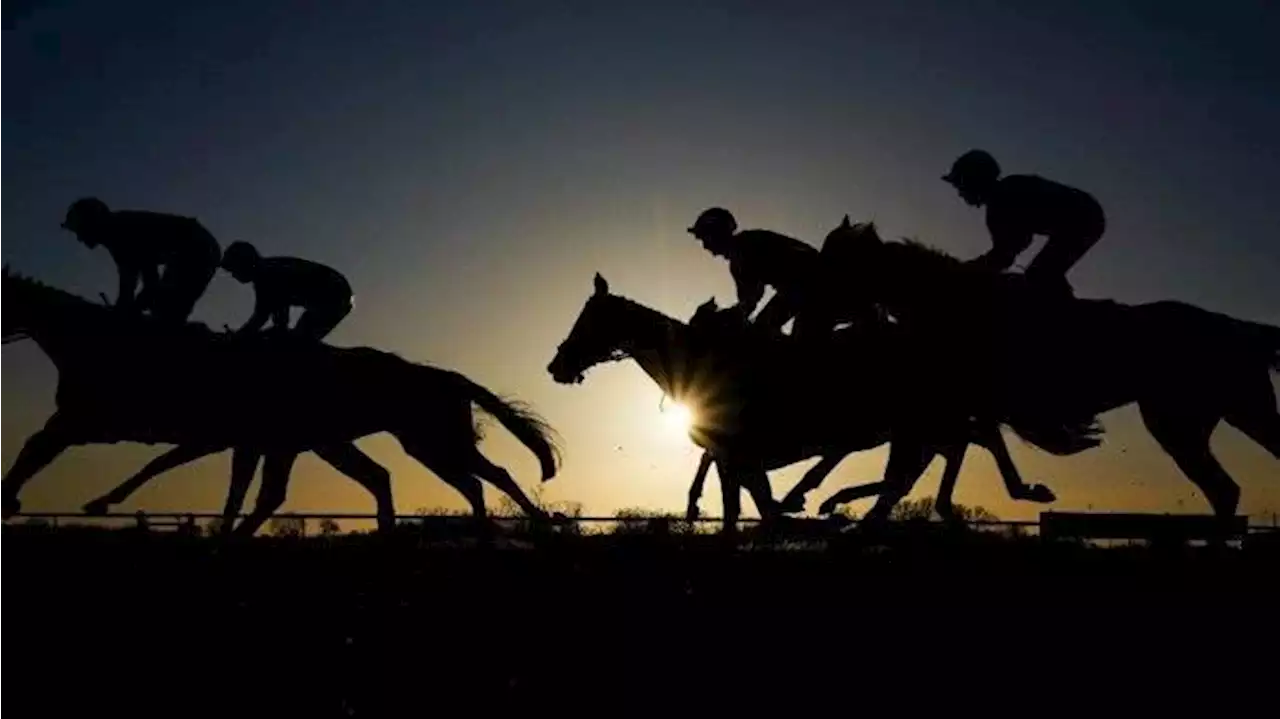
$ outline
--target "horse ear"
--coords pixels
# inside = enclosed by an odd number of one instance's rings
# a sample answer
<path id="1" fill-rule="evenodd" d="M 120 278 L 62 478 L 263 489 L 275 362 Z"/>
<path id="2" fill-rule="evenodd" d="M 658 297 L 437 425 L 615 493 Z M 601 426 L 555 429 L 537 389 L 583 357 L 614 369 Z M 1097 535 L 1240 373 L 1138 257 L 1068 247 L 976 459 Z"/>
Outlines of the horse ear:
<path id="1" fill-rule="evenodd" d="M 849 214 L 845 214 L 841 223 L 840 227 L 843 229 L 851 229 L 851 224 Z"/>
<path id="2" fill-rule="evenodd" d="M 607 281 L 601 274 L 597 272 L 594 278 L 594 290 L 597 295 L 605 295 L 609 293 L 609 286 Z"/>

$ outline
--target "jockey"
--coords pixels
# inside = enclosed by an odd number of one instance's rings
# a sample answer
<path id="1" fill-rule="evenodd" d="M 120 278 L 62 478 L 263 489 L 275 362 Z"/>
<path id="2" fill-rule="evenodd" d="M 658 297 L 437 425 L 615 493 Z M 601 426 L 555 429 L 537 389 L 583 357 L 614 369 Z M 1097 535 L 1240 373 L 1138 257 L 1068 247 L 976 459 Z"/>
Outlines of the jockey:
<path id="1" fill-rule="evenodd" d="M 739 314 L 744 322 L 750 317 L 763 297 L 766 286 L 772 286 L 777 293 L 760 312 L 754 324 L 770 333 L 781 333 L 781 328 L 794 317 L 800 325 L 800 314 L 808 309 L 806 300 L 811 278 L 818 266 L 819 250 L 801 241 L 769 230 L 753 229 L 738 231 L 737 221 L 727 209 L 715 207 L 704 211 L 687 231 L 701 241 L 704 248 L 714 255 L 728 259 L 736 287 L 738 304 L 730 309 Z M 798 327 L 794 327 L 791 336 L 797 336 Z"/>
<path id="2" fill-rule="evenodd" d="M 294 257 L 262 257 L 250 243 L 237 241 L 228 246 L 221 265 L 239 282 L 254 284 L 256 303 L 252 316 L 237 332 L 242 333 L 254 332 L 262 328 L 270 318 L 273 323 L 273 330 L 282 333 L 289 332 L 290 309 L 295 306 L 302 307 L 303 311 L 290 335 L 321 341 L 349 314 L 353 306 L 353 293 L 347 279 L 339 272 L 322 264 Z"/>
<path id="3" fill-rule="evenodd" d="M 986 222 L 992 241 L 993 249 L 970 262 L 976 266 L 999 272 L 1008 269 L 1019 255 L 1030 246 L 1034 235 L 1047 235 L 1048 241 L 1023 273 L 1028 279 L 1071 291 L 1065 275 L 1096 243 L 1105 231 L 1106 221 L 1104 211 L 1096 199 L 1086 192 L 1034 175 L 1001 175 L 1001 168 L 989 152 L 974 149 L 960 156 L 942 179 L 955 187 L 965 202 L 974 207 L 986 206 Z"/>
<path id="4" fill-rule="evenodd" d="M 78 240 L 91 249 L 103 245 L 115 260 L 119 275 L 119 289 L 116 300 L 116 307 L 138 311 L 150 310 L 152 316 L 177 323 L 185 322 L 216 273 L 221 253 L 217 240 L 194 218 L 144 211 L 112 210 L 98 198 L 81 198 L 71 205 L 61 226 L 77 235 Z M 140 278 L 142 282 L 141 292 L 134 296 Z"/>

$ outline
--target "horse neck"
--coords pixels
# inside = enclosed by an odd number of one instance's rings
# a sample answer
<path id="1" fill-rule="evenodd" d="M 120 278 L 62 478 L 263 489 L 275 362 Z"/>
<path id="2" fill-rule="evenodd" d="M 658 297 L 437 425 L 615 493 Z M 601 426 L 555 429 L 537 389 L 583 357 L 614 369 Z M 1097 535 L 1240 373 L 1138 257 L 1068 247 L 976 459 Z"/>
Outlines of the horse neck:
<path id="1" fill-rule="evenodd" d="M 627 328 L 630 345 L 629 355 L 652 380 L 669 396 L 677 396 L 683 389 L 683 360 L 687 355 L 687 325 L 658 311 L 624 299 L 623 316 L 619 318 L 619 324 Z"/>
<path id="2" fill-rule="evenodd" d="M 65 372 L 101 356 L 119 342 L 120 338 L 113 338 L 107 326 L 111 321 L 101 309 L 72 296 L 56 296 L 50 293 L 57 291 L 45 291 L 23 301 L 41 308 L 27 324 L 25 334 L 36 343 L 60 372 Z"/>
<path id="3" fill-rule="evenodd" d="M 962 265 L 946 255 L 937 255 L 925 248 L 896 245 L 887 245 L 889 264 L 886 276 L 898 278 L 884 296 L 883 303 L 890 313 L 910 322 L 954 316 L 958 312 L 964 312 L 989 291 L 989 286 L 976 282 L 966 274 Z"/>

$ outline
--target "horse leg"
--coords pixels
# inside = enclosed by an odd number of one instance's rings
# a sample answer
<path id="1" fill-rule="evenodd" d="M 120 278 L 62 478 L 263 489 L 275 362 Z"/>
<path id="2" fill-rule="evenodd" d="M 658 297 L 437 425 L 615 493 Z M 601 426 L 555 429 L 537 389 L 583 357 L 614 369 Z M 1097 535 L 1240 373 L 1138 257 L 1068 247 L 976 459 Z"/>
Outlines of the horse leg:
<path id="1" fill-rule="evenodd" d="M 858 500 L 866 497 L 878 495 L 884 492 L 888 486 L 885 480 L 844 488 L 838 491 L 822 503 L 816 512 L 820 515 L 828 515 L 833 513 L 839 505 Z"/>
<path id="2" fill-rule="evenodd" d="M 1269 375 L 1263 375 L 1258 378 L 1255 387 L 1250 387 L 1251 392 L 1226 413 L 1225 420 L 1268 451 L 1276 458 L 1280 460 L 1280 413 L 1276 410 L 1274 393 Z"/>
<path id="3" fill-rule="evenodd" d="M 422 464 L 440 479 L 454 488 L 461 494 L 470 506 L 473 518 L 483 529 L 488 515 L 484 501 L 483 486 L 479 479 L 463 469 L 464 462 L 458 459 L 444 456 L 442 452 L 435 450 L 430 443 L 426 442 L 401 438 L 401 444 L 405 452 Z"/>
<path id="4" fill-rule="evenodd" d="M 784 497 L 779 504 L 779 510 L 784 513 L 803 513 L 805 509 L 805 499 L 808 493 L 818 488 L 828 475 L 847 457 L 850 452 L 844 452 L 839 454 L 823 454 L 820 462 L 806 472 L 802 478 Z"/>
<path id="5" fill-rule="evenodd" d="M 700 460 L 699 465 L 689 491 L 686 513 L 686 521 L 692 522 L 698 518 L 699 514 L 698 503 L 703 492 L 706 478 L 713 460 L 710 452 L 704 451 Z"/>
<path id="6" fill-rule="evenodd" d="M 233 451 L 231 473 L 227 496 L 222 514 L 221 534 L 228 535 L 234 527 L 236 518 L 240 515 L 248 489 L 252 482 L 261 453 L 243 448 L 238 448 Z"/>
<path id="7" fill-rule="evenodd" d="M 938 493 L 935 503 L 935 510 L 945 522 L 954 523 L 958 518 L 954 509 L 953 494 L 969 443 L 955 443 L 946 446 L 941 452 L 945 462 L 945 470 L 940 482 Z"/>
<path id="8" fill-rule="evenodd" d="M 4 520 L 22 510 L 18 496 L 22 488 L 32 477 L 51 463 L 63 452 L 80 441 L 72 423 L 56 412 L 46 423 L 44 427 L 32 435 L 23 446 L 13 464 L 0 482 L 2 501 L 0 512 Z"/>
<path id="9" fill-rule="evenodd" d="M 1210 437 L 1220 418 L 1219 414 L 1203 406 L 1178 409 L 1141 402 L 1139 408 L 1144 423 L 1150 433 L 1185 475 L 1202 491 L 1218 518 L 1231 519 L 1237 510 L 1240 494 L 1239 486 L 1214 457 L 1210 448 Z"/>
<path id="10" fill-rule="evenodd" d="M 362 451 L 353 443 L 345 443 L 316 448 L 312 450 L 316 455 L 358 483 L 373 495 L 375 499 L 378 531 L 388 531 L 395 528 L 395 511 L 391 485 L 391 475 L 389 471 Z"/>
<path id="11" fill-rule="evenodd" d="M 470 441 L 459 449 L 441 449 L 441 443 L 410 436 L 398 436 L 405 452 L 427 467 L 441 479 L 459 491 L 470 504 L 473 515 L 482 527 L 488 515 L 483 496 L 483 487 L 477 477 L 487 480 L 510 497 L 529 516 L 535 519 L 544 519 L 547 515 L 522 490 L 506 470 L 492 463 L 480 453 L 477 447 Z"/>
<path id="12" fill-rule="evenodd" d="M 866 497 L 878 495 L 883 499 L 888 492 L 897 491 L 890 479 L 895 471 L 900 475 L 905 471 L 895 466 L 905 463 L 911 458 L 910 453 L 899 448 L 902 442 L 892 444 L 884 479 L 880 481 L 846 488 L 840 490 L 824 501 L 817 510 L 819 515 L 833 514 L 840 505 Z M 919 476 L 932 460 L 934 453 L 920 448 L 920 456 L 915 463 L 917 467 L 915 477 Z M 892 500 L 890 508 L 907 493 L 903 492 L 900 496 Z"/>
<path id="13" fill-rule="evenodd" d="M 753 464 L 742 467 L 738 481 L 741 487 L 747 490 L 757 508 L 763 523 L 771 522 L 779 518 L 781 514 L 777 503 L 772 496 L 772 490 L 767 473 L 761 464 Z"/>
<path id="14" fill-rule="evenodd" d="M 269 453 L 264 455 L 262 485 L 253 510 L 245 520 L 231 532 L 235 536 L 251 537 L 285 502 L 287 495 L 287 489 L 292 467 L 299 455 L 295 451 L 285 453 Z"/>
<path id="15" fill-rule="evenodd" d="M 717 470 L 720 481 L 723 509 L 722 526 L 722 532 L 726 534 L 736 534 L 741 508 L 741 498 L 740 467 L 729 461 L 717 460 Z"/>
<path id="16" fill-rule="evenodd" d="M 990 452 L 995 460 L 1000 474 L 1011 499 L 1043 503 L 1050 503 L 1056 500 L 1056 496 L 1048 486 L 1040 484 L 1029 485 L 1022 479 L 1019 471 L 1010 454 L 1003 435 L 996 426 L 990 426 L 979 432 L 978 443 Z"/>
<path id="17" fill-rule="evenodd" d="M 547 512 L 533 502 L 523 491 L 506 469 L 493 463 L 480 453 L 477 447 L 472 452 L 469 468 L 472 474 L 486 480 L 513 499 L 533 519 L 544 520 L 548 518 Z"/>
<path id="18" fill-rule="evenodd" d="M 740 480 L 742 487 L 746 489 L 756 505 L 761 517 L 762 524 L 769 524 L 780 518 L 781 514 L 778 506 L 772 495 L 767 473 L 761 466 L 743 470 Z"/>
<path id="19" fill-rule="evenodd" d="M 901 500 L 907 496 L 936 454 L 928 445 L 919 442 L 894 440 L 885 471 L 885 489 L 879 496 L 877 501 L 863 518 L 864 523 L 871 525 L 879 524 L 888 519 L 892 510 Z"/>
<path id="20" fill-rule="evenodd" d="M 196 444 L 178 446 L 155 458 L 136 473 L 114 488 L 83 506 L 84 513 L 90 515 L 101 515 L 106 513 L 112 505 L 121 503 L 153 478 L 167 471 L 204 457 L 225 450 L 227 446 L 217 446 Z"/>

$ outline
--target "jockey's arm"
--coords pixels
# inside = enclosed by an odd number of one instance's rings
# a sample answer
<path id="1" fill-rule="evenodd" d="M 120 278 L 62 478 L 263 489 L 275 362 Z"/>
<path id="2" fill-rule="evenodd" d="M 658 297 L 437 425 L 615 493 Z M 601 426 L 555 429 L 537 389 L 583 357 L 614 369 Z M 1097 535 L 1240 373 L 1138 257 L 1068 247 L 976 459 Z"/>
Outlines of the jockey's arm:
<path id="1" fill-rule="evenodd" d="M 141 285 L 141 289 L 137 297 L 139 305 L 139 309 L 145 309 L 154 297 L 159 284 L 160 277 L 156 266 L 152 264 L 147 264 L 140 267 Z"/>
<path id="2" fill-rule="evenodd" d="M 281 304 L 272 311 L 271 316 L 272 326 L 274 330 L 283 331 L 288 330 L 290 317 L 289 305 Z"/>
<path id="3" fill-rule="evenodd" d="M 742 314 L 744 320 L 752 315 L 763 297 L 765 289 L 765 283 L 756 278 L 750 276 L 737 265 L 731 265 L 731 274 L 735 282 L 738 303 L 731 309 Z"/>
<path id="4" fill-rule="evenodd" d="M 794 317 L 795 312 L 789 297 L 780 292 L 774 295 L 770 300 L 760 311 L 756 318 L 755 324 L 761 328 L 776 333 L 780 333 L 784 325 Z"/>
<path id="5" fill-rule="evenodd" d="M 118 273 L 118 289 L 114 306 L 121 309 L 132 309 L 135 304 L 135 293 L 139 278 L 139 264 L 131 253 L 128 245 L 124 245 L 112 238 L 110 242 L 103 242 L 116 265 Z"/>
<path id="6" fill-rule="evenodd" d="M 235 332 L 238 334 L 255 332 L 261 329 L 272 315 L 271 309 L 259 293 L 256 298 L 255 306 L 251 317 Z"/>
<path id="7" fill-rule="evenodd" d="M 137 273 L 130 268 L 122 266 L 118 268 L 119 281 L 115 305 L 117 308 L 126 309 L 132 307 L 134 300 L 134 293 L 138 278 Z"/>
<path id="8" fill-rule="evenodd" d="M 992 244 L 992 249 L 971 261 L 973 265 L 996 272 L 1003 271 L 1011 267 L 1018 256 L 1032 245 L 1033 233 L 1029 231 L 1017 230 L 998 230 L 993 228 L 991 232 Z"/>

